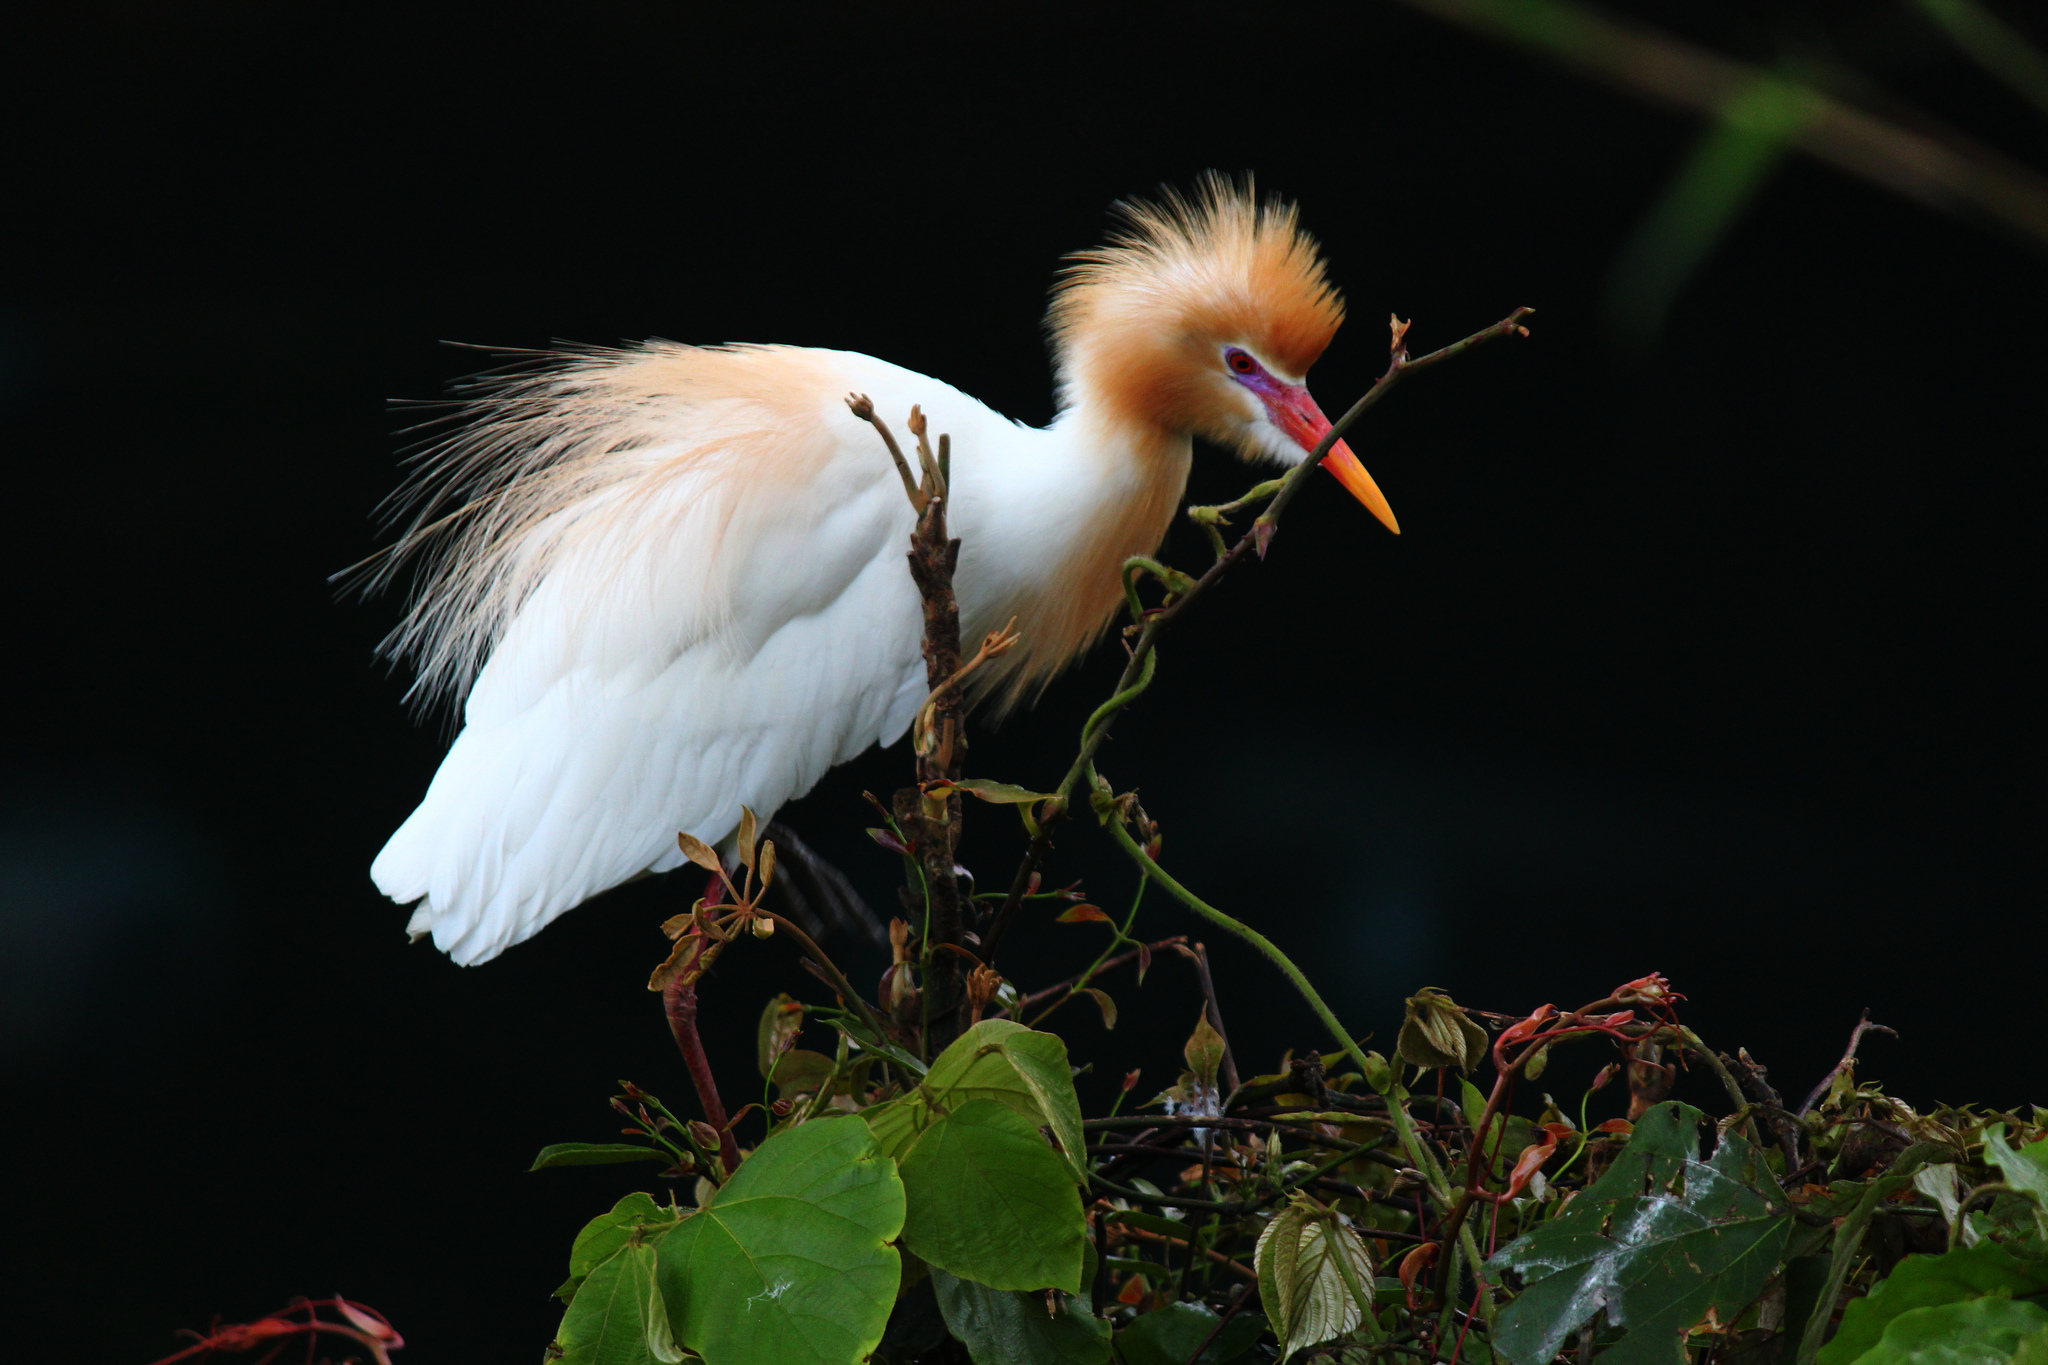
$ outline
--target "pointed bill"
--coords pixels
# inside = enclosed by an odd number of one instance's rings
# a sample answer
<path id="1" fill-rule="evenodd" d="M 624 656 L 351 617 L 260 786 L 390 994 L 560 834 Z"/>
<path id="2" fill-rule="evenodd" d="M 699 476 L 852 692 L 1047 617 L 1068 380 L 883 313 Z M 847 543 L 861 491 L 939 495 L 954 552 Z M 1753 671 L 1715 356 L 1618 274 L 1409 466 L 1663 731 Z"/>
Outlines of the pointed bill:
<path id="1" fill-rule="evenodd" d="M 1268 413 L 1273 422 L 1306 452 L 1312 452 L 1332 426 L 1304 385 L 1289 385 L 1265 396 Z M 1381 523 L 1396 535 L 1401 530 L 1386 498 L 1347 444 L 1341 440 L 1335 443 L 1321 462 Z"/>

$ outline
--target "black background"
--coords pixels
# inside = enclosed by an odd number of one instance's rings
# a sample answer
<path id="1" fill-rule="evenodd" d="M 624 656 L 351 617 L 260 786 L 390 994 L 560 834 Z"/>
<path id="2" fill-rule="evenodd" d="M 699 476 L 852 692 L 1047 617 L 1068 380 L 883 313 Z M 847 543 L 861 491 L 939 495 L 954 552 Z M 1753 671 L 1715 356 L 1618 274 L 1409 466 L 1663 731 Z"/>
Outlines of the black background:
<path id="1" fill-rule="evenodd" d="M 1660 345 L 1634 352 L 1609 343 L 1596 306 L 1608 267 L 1698 129 L 1375 0 L 1349 8 L 962 8 L 449 7 L 45 5 L 12 42 L 9 238 L 0 331 L 12 727 L 0 765 L 0 1011 L 10 1356 L 145 1361 L 173 1349 L 170 1329 L 340 1290 L 389 1312 L 421 1361 L 530 1359 L 553 1330 L 552 1290 L 575 1228 L 645 1177 L 630 1167 L 524 1175 L 539 1145 L 615 1131 L 605 1097 L 627 1075 L 686 1106 L 688 1090 L 643 977 L 664 948 L 654 926 L 697 889 L 664 879 L 604 897 L 488 967 L 464 971 L 405 939 L 365 869 L 435 768 L 445 723 L 415 724 L 372 651 L 396 604 L 338 601 L 326 578 L 378 544 L 370 512 L 396 480 L 393 397 L 428 398 L 479 361 L 437 343 L 758 339 L 861 349 L 934 374 L 1034 424 L 1052 415 L 1039 316 L 1060 254 L 1100 239 L 1111 200 L 1222 167 L 1300 200 L 1352 310 L 1313 381 L 1332 412 L 1371 382 L 1396 309 L 1432 347 L 1530 303 L 1535 336 L 1413 381 L 1354 440 L 1403 519 L 1396 541 L 1328 484 L 1165 651 L 1159 682 L 1102 760 L 1166 824 L 1168 865 L 1299 955 L 1349 1023 L 1387 1035 L 1403 995 L 1428 982 L 1501 1011 L 1580 1001 L 1651 969 L 1670 974 L 1709 1041 L 1750 1047 L 1792 1091 L 1823 1074 L 1863 1005 L 1904 1035 L 1871 1042 L 1867 1069 L 1914 1102 L 2048 1100 L 2031 1019 L 2042 973 L 2038 670 L 2045 257 L 1803 162 L 1788 163 L 1682 297 Z M 1893 10 L 1851 29 L 1804 10 L 1783 21 L 1810 40 L 1831 31 L 1895 88 L 2038 165 L 2047 125 Z M 1162 962 L 1142 989 L 1119 977 L 1120 1031 L 1069 1013 L 1076 1059 L 1164 1086 L 1196 1004 L 1189 972 Z M 974 770 L 1039 786 L 1055 779 L 1117 663 L 1106 651 L 975 748 Z M 885 905 L 893 866 L 861 837 L 860 791 L 902 781 L 901 750 L 857 761 L 785 814 Z M 1212 935 L 1226 1017 L 1248 1070 L 1323 1040 L 1273 974 Z M 744 1093 L 756 1012 L 771 991 L 809 987 L 780 943 L 732 952 L 704 994 L 720 1069 Z M 1005 966 L 1029 987 L 1075 969 L 1099 928 L 1023 924 Z M 1077 826 L 1054 867 L 1120 911 L 1132 880 Z M 1744 10 L 1696 6 L 1679 18 L 1726 49 L 1768 60 L 1771 38 Z M 973 861 L 1004 879 L 1017 841 L 1000 812 L 976 826 Z M 1217 501 L 1251 476 L 1212 453 L 1190 491 Z M 1590 1050 L 1545 1080 L 1571 1106 L 1600 1057 Z M 1158 897 L 1139 921 L 1149 936 L 1200 930 Z"/>

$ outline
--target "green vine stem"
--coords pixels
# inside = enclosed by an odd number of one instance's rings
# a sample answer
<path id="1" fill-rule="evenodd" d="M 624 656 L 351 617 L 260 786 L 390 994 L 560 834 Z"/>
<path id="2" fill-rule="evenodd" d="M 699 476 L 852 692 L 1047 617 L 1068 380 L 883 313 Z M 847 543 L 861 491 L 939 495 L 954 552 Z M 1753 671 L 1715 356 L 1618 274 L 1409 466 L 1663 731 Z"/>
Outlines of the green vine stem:
<path id="1" fill-rule="evenodd" d="M 1408 373 L 1439 364 L 1493 339 L 1528 334 L 1520 322 L 1535 310 L 1523 306 L 1489 327 L 1419 358 L 1410 358 L 1403 344 L 1409 323 L 1392 319 L 1389 366 L 1367 391 L 1327 431 L 1300 464 L 1281 477 L 1271 503 L 1234 544 L 1163 607 L 1149 613 L 1142 610 L 1127 568 L 1124 585 L 1140 631 L 1113 697 L 1091 716 L 1083 729 L 1080 752 L 1041 811 L 1038 827 L 985 938 L 982 957 L 993 964 L 997 947 L 1050 846 L 1053 829 L 1065 816 L 1074 786 L 1091 766 L 1117 715 L 1150 685 L 1156 664 L 1156 640 L 1233 567 L 1251 553 L 1263 558 L 1283 512 L 1308 484 L 1311 474 L 1348 430 Z M 1178 573 L 1163 581 L 1174 587 L 1188 580 Z M 1150 571 L 1153 563 L 1141 556 L 1137 567 Z M 1232 507 L 1252 500 L 1260 490 L 1255 490 Z M 1212 524 L 1196 519 L 1213 532 Z"/>
<path id="2" fill-rule="evenodd" d="M 1149 878 L 1208 920 L 1256 947 L 1291 983 L 1364 1076 L 1375 1071 L 1360 1048 L 1303 973 L 1284 952 L 1258 931 L 1202 900 L 1160 867 L 1132 837 L 1120 820 L 1112 819 L 1107 824 L 1115 840 Z M 1406 1112 L 1405 1095 L 1397 1084 L 1388 1090 L 1388 1115 L 1403 1149 L 1424 1176 L 1433 1198 L 1446 1213 L 1454 1207 L 1455 1199 L 1443 1169 L 1417 1135 Z M 1493 1293 L 1482 1272 L 1483 1258 L 1469 1224 L 1458 1229 L 1459 1245 L 1479 1284 L 1481 1318 L 1490 1324 L 1494 1315 Z"/>

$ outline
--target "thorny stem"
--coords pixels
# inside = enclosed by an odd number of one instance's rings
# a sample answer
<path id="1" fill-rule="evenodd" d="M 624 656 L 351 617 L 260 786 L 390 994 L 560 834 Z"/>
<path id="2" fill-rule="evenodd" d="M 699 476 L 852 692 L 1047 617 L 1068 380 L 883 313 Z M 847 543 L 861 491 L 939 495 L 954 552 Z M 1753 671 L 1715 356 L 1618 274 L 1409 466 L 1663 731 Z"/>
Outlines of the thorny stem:
<path id="1" fill-rule="evenodd" d="M 1150 880 L 1142 875 L 1133 902 L 1122 926 L 1116 929 L 1114 936 L 1090 966 L 1075 979 L 1067 991 L 1028 1022 L 1027 1026 L 1035 1029 L 1053 1012 L 1084 988 L 1100 972 L 1106 969 L 1105 964 L 1113 950 L 1126 942 L 1137 943 L 1130 935 Z M 1138 955 L 1143 949 L 1134 947 L 1132 955 Z"/>
<path id="2" fill-rule="evenodd" d="M 1150 684 L 1158 638 L 1249 553 L 1263 557 L 1281 517 L 1308 482 L 1311 474 L 1345 433 L 1407 373 L 1439 364 L 1493 339 L 1527 333 L 1520 321 L 1535 310 L 1523 306 L 1492 326 L 1422 357 L 1410 359 L 1403 344 L 1407 323 L 1394 322 L 1391 360 L 1385 372 L 1333 425 L 1301 463 L 1282 478 L 1272 502 L 1245 533 L 1186 589 L 1158 610 L 1141 616 L 1139 634 L 1113 696 L 1084 725 L 1080 751 L 1042 812 L 1040 822 L 985 941 L 984 955 L 989 961 L 1050 846 L 1053 828 L 1065 817 L 1073 788 L 1107 737 L 1116 716 Z"/>

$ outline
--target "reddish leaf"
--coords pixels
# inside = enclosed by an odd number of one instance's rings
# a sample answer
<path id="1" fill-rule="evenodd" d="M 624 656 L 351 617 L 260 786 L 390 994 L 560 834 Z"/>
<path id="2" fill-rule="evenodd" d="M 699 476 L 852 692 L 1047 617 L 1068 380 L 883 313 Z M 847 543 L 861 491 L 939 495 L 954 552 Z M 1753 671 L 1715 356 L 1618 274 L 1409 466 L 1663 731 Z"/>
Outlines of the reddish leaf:
<path id="1" fill-rule="evenodd" d="M 1076 992 L 1093 998 L 1101 1012 L 1105 1029 L 1114 1030 L 1117 1020 L 1117 1009 L 1115 1003 L 1107 993 L 1095 988 L 1082 987 Z"/>
<path id="2" fill-rule="evenodd" d="M 1111 922 L 1111 917 L 1095 905 L 1083 903 L 1069 908 L 1057 917 L 1058 922 L 1067 923 L 1090 922 Z"/>

